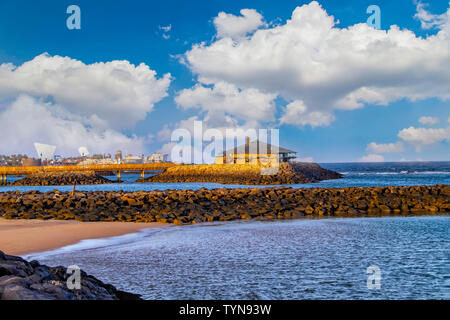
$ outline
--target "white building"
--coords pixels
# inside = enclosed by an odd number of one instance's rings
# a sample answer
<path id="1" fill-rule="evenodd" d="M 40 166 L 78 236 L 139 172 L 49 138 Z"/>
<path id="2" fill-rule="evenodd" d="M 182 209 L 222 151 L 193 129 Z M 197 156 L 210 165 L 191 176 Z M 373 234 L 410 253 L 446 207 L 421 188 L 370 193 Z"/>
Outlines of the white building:
<path id="1" fill-rule="evenodd" d="M 88 159 L 87 159 L 78 163 L 78 165 L 97 165 L 110 164 L 114 164 L 114 162 L 111 158 L 99 159 L 94 159 L 90 158 Z"/>
<path id="2" fill-rule="evenodd" d="M 126 157 L 122 158 L 122 159 L 121 163 L 126 164 L 132 164 L 143 163 L 144 161 L 144 156 L 134 156 L 130 154 L 127 154 Z"/>
<path id="3" fill-rule="evenodd" d="M 150 156 L 148 156 L 146 161 L 150 163 L 156 163 L 163 162 L 167 162 L 168 158 L 168 154 L 154 153 Z"/>

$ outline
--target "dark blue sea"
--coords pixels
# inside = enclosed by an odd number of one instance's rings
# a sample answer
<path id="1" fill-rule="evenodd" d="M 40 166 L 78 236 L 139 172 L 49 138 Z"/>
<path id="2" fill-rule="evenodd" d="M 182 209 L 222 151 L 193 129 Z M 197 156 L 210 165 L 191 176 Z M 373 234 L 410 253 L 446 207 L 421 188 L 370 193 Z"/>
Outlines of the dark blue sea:
<path id="1" fill-rule="evenodd" d="M 324 163 L 320 164 L 322 167 L 342 173 L 344 175 L 343 179 L 332 180 L 328 180 L 317 183 L 309 184 L 287 185 L 296 188 L 311 188 L 318 187 L 337 188 L 346 187 L 399 186 L 429 185 L 446 184 L 450 184 L 450 161 L 445 162 L 407 162 L 385 163 Z M 123 183 L 119 184 L 91 185 L 85 186 L 77 186 L 77 190 L 84 191 L 113 191 L 117 190 L 132 191 L 136 191 L 141 190 L 146 191 L 172 189 L 190 189 L 195 190 L 204 187 L 209 189 L 220 188 L 247 188 L 256 186 L 236 185 L 225 185 L 214 183 L 136 183 L 135 181 L 141 177 L 137 174 L 122 174 Z M 56 189 L 63 191 L 72 191 L 73 186 L 0 186 L 0 192 L 20 190 L 18 191 L 38 190 L 42 192 L 50 191 Z M 13 181 L 22 177 L 8 177 L 9 181 Z M 117 180 L 116 176 L 105 177 L 112 180 Z"/>

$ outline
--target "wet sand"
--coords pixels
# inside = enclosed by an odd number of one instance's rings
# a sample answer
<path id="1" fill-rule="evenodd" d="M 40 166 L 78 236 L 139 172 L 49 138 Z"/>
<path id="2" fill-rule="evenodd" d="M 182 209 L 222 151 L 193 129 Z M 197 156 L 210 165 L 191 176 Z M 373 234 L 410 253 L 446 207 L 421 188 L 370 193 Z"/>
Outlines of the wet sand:
<path id="1" fill-rule="evenodd" d="M 77 243 L 82 240 L 87 239 L 92 239 L 116 236 L 137 232 L 143 229 L 155 227 L 164 227 L 168 226 L 167 224 L 157 223 L 107 222 L 82 222 L 71 220 L 66 221 L 58 220 L 34 220 L 16 219 L 12 220 L 0 218 L 0 250 L 8 254 L 15 255 L 21 255 L 50 250 Z"/>

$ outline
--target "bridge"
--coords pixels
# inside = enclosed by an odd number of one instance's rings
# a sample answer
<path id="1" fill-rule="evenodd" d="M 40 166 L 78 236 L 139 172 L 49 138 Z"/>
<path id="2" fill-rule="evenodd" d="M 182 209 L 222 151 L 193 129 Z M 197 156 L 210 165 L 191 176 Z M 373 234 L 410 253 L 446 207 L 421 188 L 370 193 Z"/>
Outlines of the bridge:
<path id="1" fill-rule="evenodd" d="M 165 170 L 168 168 L 179 165 L 174 163 L 141 163 L 139 164 L 110 164 L 88 165 L 76 165 L 54 166 L 22 166 L 0 167 L 0 183 L 2 184 L 7 182 L 7 175 L 25 175 L 39 172 L 48 173 L 61 172 L 59 173 L 70 172 L 116 172 L 120 182 L 120 176 L 121 172 L 135 172 L 140 173 L 143 179 L 146 172 L 151 172 Z"/>

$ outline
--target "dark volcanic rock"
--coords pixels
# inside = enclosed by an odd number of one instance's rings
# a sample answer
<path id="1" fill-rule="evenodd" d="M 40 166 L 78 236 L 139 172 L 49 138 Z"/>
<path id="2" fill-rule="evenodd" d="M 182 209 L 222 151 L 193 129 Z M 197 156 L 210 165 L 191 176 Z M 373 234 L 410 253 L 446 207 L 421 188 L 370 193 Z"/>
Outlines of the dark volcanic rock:
<path id="1" fill-rule="evenodd" d="M 122 221 L 145 222 L 162 222 L 178 224 L 219 221 L 227 221 L 239 219 L 288 219 L 305 216 L 352 216 L 426 214 L 448 214 L 450 210 L 450 186 L 446 185 L 431 186 L 352 188 L 314 188 L 296 189 L 285 187 L 251 189 L 229 189 L 171 190 L 144 192 L 145 191 L 129 192 L 120 191 L 100 192 L 60 192 L 56 191 L 43 193 L 37 191 L 21 192 L 0 192 L 0 217 L 34 219 L 74 219 L 82 221 Z"/>
<path id="2" fill-rule="evenodd" d="M 304 183 L 311 183 L 329 179 L 337 179 L 342 178 L 342 175 L 333 171 L 324 169 L 317 164 L 313 163 L 294 163 L 280 163 L 279 167 L 274 172 L 274 174 L 262 174 L 262 170 L 271 170 L 269 169 L 264 169 L 258 165 L 244 164 L 204 165 L 188 165 L 171 167 L 162 173 L 145 179 L 144 182 L 206 182 L 228 184 L 257 185 L 303 184 Z"/>
<path id="3" fill-rule="evenodd" d="M 310 163 L 292 162 L 290 164 L 293 170 L 297 175 L 301 175 L 308 179 L 312 182 L 317 182 L 325 180 L 338 179 L 342 178 L 343 175 L 334 171 L 322 168 L 321 166 L 316 163 Z"/>
<path id="4" fill-rule="evenodd" d="M 19 257 L 7 255 L 0 251 L 0 300 L 140 300 L 139 295 L 129 293 L 117 290 L 113 285 L 106 284 L 82 271 L 80 273 L 80 289 L 68 289 L 67 282 L 70 275 L 66 273 L 66 268 L 62 267 L 50 267 L 40 264 L 36 261 L 29 262 Z"/>
<path id="5" fill-rule="evenodd" d="M 28 175 L 24 178 L 8 184 L 10 185 L 23 186 L 40 186 L 73 185 L 75 184 L 80 185 L 85 185 L 102 184 L 113 183 L 112 181 L 101 176 L 95 173 L 85 172 L 67 172 L 63 173 L 35 173 Z"/>

